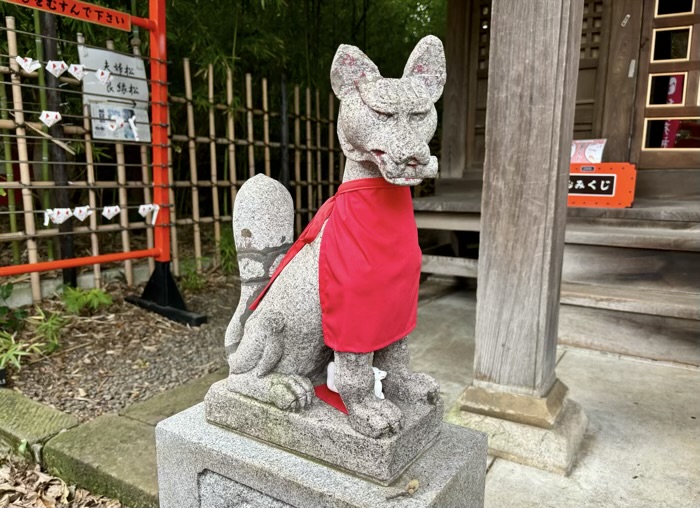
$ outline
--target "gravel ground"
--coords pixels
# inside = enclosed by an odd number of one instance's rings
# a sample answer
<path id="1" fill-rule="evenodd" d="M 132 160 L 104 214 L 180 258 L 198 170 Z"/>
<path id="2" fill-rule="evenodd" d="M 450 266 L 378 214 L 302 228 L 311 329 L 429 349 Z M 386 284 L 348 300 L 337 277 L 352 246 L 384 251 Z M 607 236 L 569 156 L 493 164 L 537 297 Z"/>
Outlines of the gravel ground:
<path id="1" fill-rule="evenodd" d="M 36 400 L 77 416 L 82 423 L 106 413 L 116 412 L 135 402 L 147 399 L 156 394 L 212 372 L 224 365 L 224 331 L 238 301 L 239 287 L 236 278 L 209 274 L 204 290 L 184 294 L 189 309 L 207 315 L 208 323 L 196 329 L 173 322 L 123 301 L 123 297 L 130 293 L 141 294 L 138 290 L 116 287 L 108 288 L 114 299 L 113 305 L 98 315 L 91 317 L 74 317 L 62 331 L 61 348 L 54 354 L 25 365 L 20 372 L 14 373 L 12 381 L 15 389 Z M 61 310 L 61 301 L 47 301 L 41 305 L 46 310 Z"/>
<path id="2" fill-rule="evenodd" d="M 99 496 L 94 496 L 87 491 L 65 483 L 60 479 L 43 473 L 38 465 L 32 465 L 22 462 L 17 462 L 7 459 L 0 458 L 0 508 L 126 508 L 118 501 Z"/>

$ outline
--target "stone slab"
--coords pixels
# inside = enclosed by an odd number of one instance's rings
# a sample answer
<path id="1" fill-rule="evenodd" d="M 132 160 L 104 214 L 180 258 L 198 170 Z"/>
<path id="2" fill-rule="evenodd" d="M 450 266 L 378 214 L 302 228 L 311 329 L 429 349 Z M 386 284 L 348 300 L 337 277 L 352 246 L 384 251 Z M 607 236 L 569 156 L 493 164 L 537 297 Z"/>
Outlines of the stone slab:
<path id="1" fill-rule="evenodd" d="M 362 435 L 351 428 L 346 415 L 317 399 L 310 408 L 297 413 L 281 410 L 275 407 L 227 390 L 226 381 L 219 381 L 212 386 L 205 399 L 207 421 L 278 446 L 370 478 L 384 484 L 392 482 L 410 463 L 421 452 L 438 437 L 443 413 L 442 402 L 434 406 L 429 404 L 406 405 L 398 404 L 404 414 L 404 427 L 396 434 L 390 437 L 375 439 Z"/>
<path id="2" fill-rule="evenodd" d="M 586 430 L 588 420 L 580 405 L 571 400 L 566 399 L 558 420 L 552 428 L 543 428 L 461 410 L 458 404 L 446 415 L 446 421 L 486 433 L 489 437 L 489 454 L 502 458 L 560 474 L 567 475 L 571 471 Z"/>
<path id="3" fill-rule="evenodd" d="M 21 442 L 26 439 L 28 447 L 43 443 L 63 430 L 77 426 L 79 422 L 76 417 L 39 403 L 15 391 L 8 389 L 0 389 L 0 449 L 16 451 Z"/>
<path id="4" fill-rule="evenodd" d="M 200 404 L 157 424 L 156 431 L 161 508 L 185 508 L 246 506 L 250 508 L 307 508 L 340 507 L 344 508 L 411 507 L 469 508 L 484 506 L 483 491 L 486 469 L 486 438 L 482 433 L 442 423 L 439 439 L 423 454 L 391 486 L 383 486 L 214 425 L 206 423 L 204 404 Z M 413 495 L 403 494 L 406 484 L 417 479 L 419 488 Z"/>
<path id="5" fill-rule="evenodd" d="M 147 400 L 131 405 L 121 412 L 122 415 L 147 424 L 154 426 L 159 422 L 204 400 L 205 395 L 212 384 L 225 378 L 228 373 L 228 368 L 224 367 L 212 373 L 168 391 L 163 392 Z"/>
<path id="6" fill-rule="evenodd" d="M 131 508 L 153 508 L 158 506 L 157 470 L 156 465 L 154 427 L 128 418 L 115 415 L 105 415 L 67 432 L 62 433 L 50 440 L 44 448 L 43 456 L 44 466 L 50 471 L 69 483 L 74 483 L 95 493 L 118 499 L 125 505 Z"/>

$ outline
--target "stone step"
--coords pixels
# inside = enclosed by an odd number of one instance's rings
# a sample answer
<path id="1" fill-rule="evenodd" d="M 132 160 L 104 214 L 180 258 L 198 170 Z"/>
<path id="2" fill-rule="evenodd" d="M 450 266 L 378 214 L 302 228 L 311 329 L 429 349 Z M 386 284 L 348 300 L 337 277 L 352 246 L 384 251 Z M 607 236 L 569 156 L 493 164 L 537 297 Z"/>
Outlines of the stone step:
<path id="1" fill-rule="evenodd" d="M 43 457 L 44 465 L 49 472 L 61 478 L 68 483 L 76 484 L 95 493 L 118 499 L 125 505 L 131 508 L 156 508 L 158 504 L 158 490 L 155 445 L 155 430 L 153 426 L 121 416 L 113 415 L 105 415 L 54 437 L 44 446 Z"/>

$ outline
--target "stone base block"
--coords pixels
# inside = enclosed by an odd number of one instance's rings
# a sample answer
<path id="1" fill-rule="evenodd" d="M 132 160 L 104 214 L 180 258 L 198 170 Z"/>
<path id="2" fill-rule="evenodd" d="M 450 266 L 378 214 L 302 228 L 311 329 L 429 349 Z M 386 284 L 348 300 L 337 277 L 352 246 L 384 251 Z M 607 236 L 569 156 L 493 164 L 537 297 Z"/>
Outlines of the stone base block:
<path id="1" fill-rule="evenodd" d="M 584 436 L 588 420 L 581 406 L 568 398 L 564 403 L 558 419 L 551 428 L 543 428 L 461 410 L 459 402 L 446 416 L 446 421 L 486 433 L 488 437 L 489 454 L 498 457 L 561 474 L 568 475 L 572 467 L 578 450 Z"/>
<path id="2" fill-rule="evenodd" d="M 499 390 L 492 390 L 486 387 L 472 385 L 468 387 L 460 397 L 458 402 L 462 410 L 530 425 L 546 428 L 551 428 L 556 422 L 561 411 L 568 392 L 566 385 L 557 379 L 548 394 L 544 397 L 539 398 L 518 394 L 510 393 Z"/>
<path id="3" fill-rule="evenodd" d="M 441 424 L 441 431 L 435 443 L 421 455 L 389 486 L 384 486 L 205 422 L 204 404 L 200 404 L 159 423 L 156 431 L 160 508 L 216 508 L 240 506 L 251 508 L 313 508 L 332 507 L 357 508 L 398 507 L 411 508 L 435 507 L 448 508 L 474 508 L 483 506 L 486 468 L 486 436 L 478 432 L 447 424 Z M 412 495 L 405 490 L 409 482 L 418 488 Z"/>
<path id="4" fill-rule="evenodd" d="M 443 405 L 399 405 L 404 415 L 404 428 L 390 438 L 372 439 L 357 432 L 350 427 L 347 415 L 319 400 L 315 401 L 311 408 L 297 413 L 279 410 L 275 407 L 227 390 L 226 380 L 213 384 L 205 398 L 206 418 L 210 422 L 318 460 L 387 485 L 397 478 L 416 456 L 437 439 L 442 423 Z"/>

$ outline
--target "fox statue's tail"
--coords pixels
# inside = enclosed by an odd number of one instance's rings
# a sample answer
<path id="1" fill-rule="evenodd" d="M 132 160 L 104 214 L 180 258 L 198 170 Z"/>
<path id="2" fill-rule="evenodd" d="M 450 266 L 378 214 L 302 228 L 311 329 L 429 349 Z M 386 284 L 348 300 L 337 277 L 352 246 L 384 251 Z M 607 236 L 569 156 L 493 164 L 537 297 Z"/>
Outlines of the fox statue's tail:
<path id="1" fill-rule="evenodd" d="M 274 271 L 293 242 L 294 214 L 292 198 L 286 188 L 275 180 L 260 174 L 247 181 L 238 191 L 235 201 L 233 215 L 233 230 L 241 282 L 241 296 L 235 312 L 226 330 L 225 342 L 227 357 L 234 352 L 242 338 L 246 321 L 251 313 L 249 307 L 268 283 Z"/>

